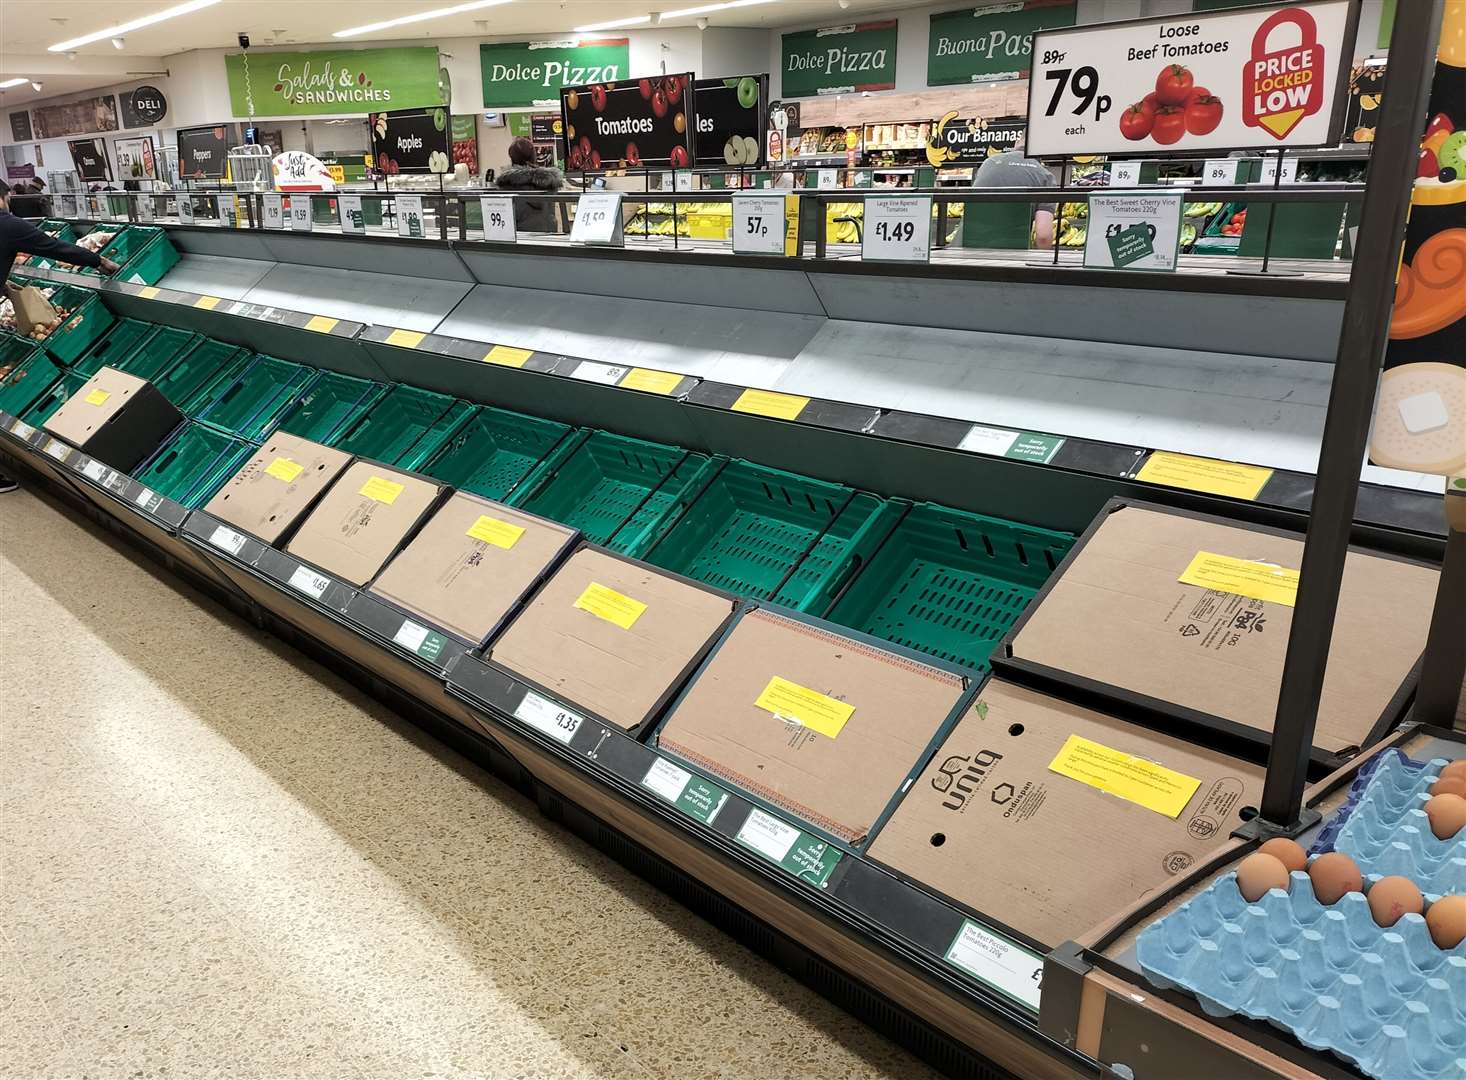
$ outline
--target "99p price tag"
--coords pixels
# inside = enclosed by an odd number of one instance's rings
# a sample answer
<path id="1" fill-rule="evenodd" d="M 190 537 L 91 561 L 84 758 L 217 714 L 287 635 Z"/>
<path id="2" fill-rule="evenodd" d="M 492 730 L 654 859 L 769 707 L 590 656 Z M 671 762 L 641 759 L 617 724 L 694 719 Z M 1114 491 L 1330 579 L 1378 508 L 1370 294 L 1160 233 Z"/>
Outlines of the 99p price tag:
<path id="1" fill-rule="evenodd" d="M 480 198 L 483 240 L 491 242 L 515 243 L 517 237 L 512 198 L 505 196 L 484 196 Z"/>
<path id="2" fill-rule="evenodd" d="M 932 198 L 928 196 L 878 196 L 865 199 L 862 247 L 862 260 L 878 261 L 929 262 L 932 222 Z"/>
<path id="3" fill-rule="evenodd" d="M 732 200 L 733 212 L 732 245 L 735 254 L 783 255 L 786 231 L 785 200 L 782 195 L 735 195 Z"/>

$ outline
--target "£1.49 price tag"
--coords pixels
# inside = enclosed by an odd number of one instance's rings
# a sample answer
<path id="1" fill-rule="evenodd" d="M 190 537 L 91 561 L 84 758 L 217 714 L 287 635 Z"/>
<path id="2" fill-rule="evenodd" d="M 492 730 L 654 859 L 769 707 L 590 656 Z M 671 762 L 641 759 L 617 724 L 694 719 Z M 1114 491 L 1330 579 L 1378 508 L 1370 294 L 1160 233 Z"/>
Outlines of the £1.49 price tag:
<path id="1" fill-rule="evenodd" d="M 508 196 L 481 196 L 480 203 L 483 222 L 482 228 L 484 240 L 490 242 L 513 243 L 517 240 L 517 235 L 512 198 Z"/>
<path id="2" fill-rule="evenodd" d="M 781 195 L 735 195 L 732 200 L 733 215 L 732 242 L 734 254 L 783 255 L 786 231 L 785 198 Z"/>
<path id="3" fill-rule="evenodd" d="M 865 199 L 862 251 L 862 260 L 913 262 L 929 262 L 932 221 L 932 200 L 930 196 L 878 196 Z"/>

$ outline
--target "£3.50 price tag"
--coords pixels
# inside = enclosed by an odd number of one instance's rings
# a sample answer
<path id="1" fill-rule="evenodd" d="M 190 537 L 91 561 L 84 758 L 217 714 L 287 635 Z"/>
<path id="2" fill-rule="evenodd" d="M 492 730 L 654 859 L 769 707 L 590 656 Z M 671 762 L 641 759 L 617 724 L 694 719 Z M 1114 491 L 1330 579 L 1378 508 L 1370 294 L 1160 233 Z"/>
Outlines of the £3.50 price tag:
<path id="1" fill-rule="evenodd" d="M 483 222 L 482 228 L 484 241 L 511 243 L 516 242 L 517 234 L 513 208 L 513 198 L 506 196 L 484 196 L 479 199 Z"/>
<path id="2" fill-rule="evenodd" d="M 732 199 L 733 213 L 732 242 L 734 254 L 782 255 L 784 251 L 786 227 L 785 200 L 782 195 L 737 195 Z"/>
<path id="3" fill-rule="evenodd" d="M 862 260 L 925 262 L 929 261 L 932 214 L 931 196 L 896 197 L 870 197 L 865 201 L 862 250 Z"/>

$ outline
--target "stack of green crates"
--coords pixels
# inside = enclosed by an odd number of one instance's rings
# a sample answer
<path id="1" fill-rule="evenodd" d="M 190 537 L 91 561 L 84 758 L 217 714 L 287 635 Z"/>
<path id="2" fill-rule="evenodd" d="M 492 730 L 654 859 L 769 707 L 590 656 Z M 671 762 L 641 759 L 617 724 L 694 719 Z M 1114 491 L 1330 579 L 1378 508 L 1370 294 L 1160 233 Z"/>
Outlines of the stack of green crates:
<path id="1" fill-rule="evenodd" d="M 387 392 L 387 387 L 373 381 L 322 370 L 317 379 L 300 398 L 285 413 L 280 422 L 278 430 L 326 445 L 347 431 Z"/>
<path id="2" fill-rule="evenodd" d="M 65 371 L 57 381 L 34 402 L 21 418 L 27 424 L 39 428 L 76 392 L 86 385 L 89 380 L 88 376 L 72 371 Z"/>
<path id="3" fill-rule="evenodd" d="M 468 417 L 422 466 L 422 471 L 457 488 L 495 500 L 505 501 L 539 465 L 570 441 L 570 427 L 565 424 L 486 406 L 473 408 Z"/>
<path id="4" fill-rule="evenodd" d="M 38 226 L 39 230 L 67 243 L 74 243 L 77 237 L 75 231 L 69 223 L 58 219 L 44 219 Z M 17 268 L 28 266 L 44 269 L 50 269 L 57 265 L 55 261 L 47 257 L 41 256 L 32 256 L 25 262 L 18 261 L 26 256 L 18 256 Z"/>
<path id="5" fill-rule="evenodd" d="M 121 280 L 138 284 L 155 285 L 178 263 L 180 257 L 162 227 L 141 225 L 124 225 L 101 251 L 102 255 L 118 263 L 120 268 L 116 276 Z M 97 274 L 97 269 L 85 268 L 82 273 Z"/>
<path id="6" fill-rule="evenodd" d="M 182 413 L 195 418 L 226 388 L 231 384 L 250 362 L 252 355 L 247 349 L 210 338 L 200 338 L 172 363 L 165 372 L 153 380 L 156 386 Z"/>
<path id="7" fill-rule="evenodd" d="M 201 422 L 249 440 L 261 440 L 276 427 L 281 417 L 310 386 L 316 375 L 315 369 L 274 357 L 258 355 L 232 384 L 224 388 L 199 415 Z"/>
<path id="8" fill-rule="evenodd" d="M 415 469 L 428 461 L 472 411 L 472 406 L 448 396 L 399 384 L 394 386 L 340 438 L 332 444 L 353 455 L 408 469 Z"/>
<path id="9" fill-rule="evenodd" d="M 205 504 L 243 464 L 256 448 L 252 443 L 195 421 L 189 421 L 180 427 L 138 472 L 136 478 L 151 490 L 190 508 L 196 508 Z"/>
<path id="10" fill-rule="evenodd" d="M 71 285 L 59 285 L 42 280 L 19 278 L 12 278 L 12 284 L 19 286 L 29 285 L 51 290 L 50 302 L 54 306 L 68 310 L 59 327 L 44 338 L 41 343 L 60 364 L 70 365 L 85 353 L 108 329 L 115 321 L 115 317 L 93 290 Z"/>
<path id="11" fill-rule="evenodd" d="M 0 410 L 16 417 L 23 417 L 35 402 L 61 378 L 62 370 L 41 348 L 17 338 L 0 339 L 0 380 Z"/>
<path id="12" fill-rule="evenodd" d="M 71 370 L 92 376 L 104 366 L 121 369 L 123 364 L 156 329 L 152 324 L 128 318 L 123 318 L 114 323 L 111 328 L 71 365 Z"/>

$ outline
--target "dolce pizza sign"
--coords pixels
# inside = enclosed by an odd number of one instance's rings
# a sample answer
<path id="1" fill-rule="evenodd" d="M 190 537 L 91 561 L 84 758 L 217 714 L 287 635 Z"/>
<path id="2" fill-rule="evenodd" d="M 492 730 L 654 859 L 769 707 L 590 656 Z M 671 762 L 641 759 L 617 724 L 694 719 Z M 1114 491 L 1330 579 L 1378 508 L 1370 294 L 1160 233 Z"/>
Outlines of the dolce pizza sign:
<path id="1" fill-rule="evenodd" d="M 1358 0 L 1314 1 L 1039 32 L 1034 37 L 1027 152 L 1040 156 L 1277 149 L 1335 144 L 1342 125 L 1358 15 Z"/>

